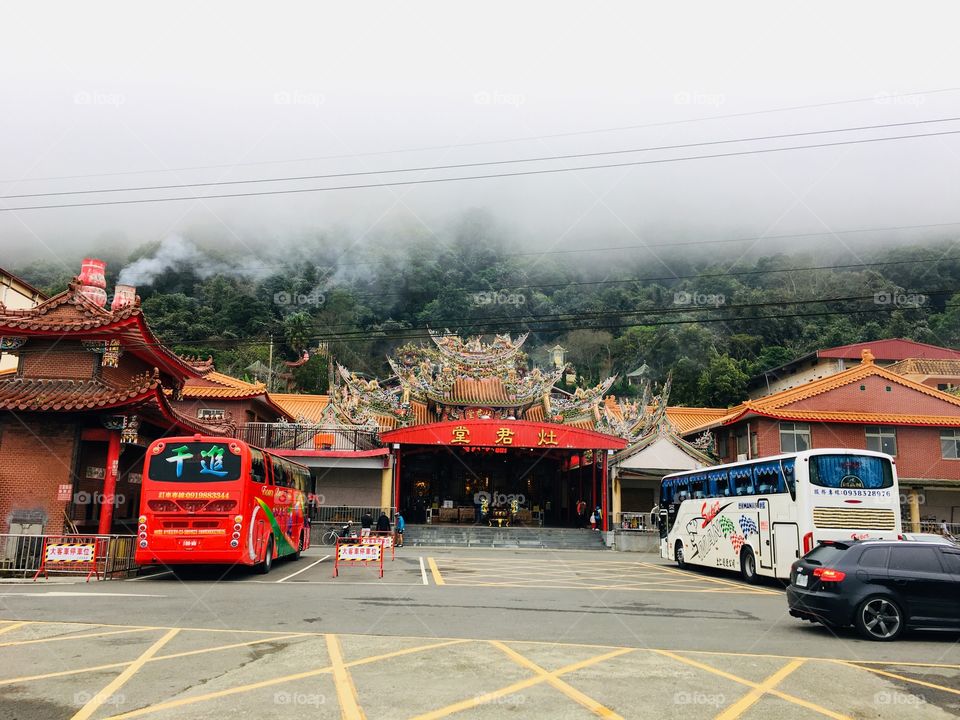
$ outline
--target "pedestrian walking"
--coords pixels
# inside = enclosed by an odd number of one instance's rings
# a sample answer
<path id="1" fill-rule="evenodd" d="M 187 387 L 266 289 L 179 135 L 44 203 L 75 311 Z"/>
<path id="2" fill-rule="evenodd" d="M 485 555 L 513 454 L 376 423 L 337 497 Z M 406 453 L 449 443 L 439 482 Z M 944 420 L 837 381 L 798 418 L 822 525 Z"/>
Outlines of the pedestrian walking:
<path id="1" fill-rule="evenodd" d="M 589 519 L 591 525 L 591 529 L 596 531 L 596 515 L 592 512 Z"/>
<path id="2" fill-rule="evenodd" d="M 398 511 L 396 519 L 396 533 L 398 541 L 396 544 L 397 547 L 403 547 L 404 537 L 405 522 L 402 513 Z"/>

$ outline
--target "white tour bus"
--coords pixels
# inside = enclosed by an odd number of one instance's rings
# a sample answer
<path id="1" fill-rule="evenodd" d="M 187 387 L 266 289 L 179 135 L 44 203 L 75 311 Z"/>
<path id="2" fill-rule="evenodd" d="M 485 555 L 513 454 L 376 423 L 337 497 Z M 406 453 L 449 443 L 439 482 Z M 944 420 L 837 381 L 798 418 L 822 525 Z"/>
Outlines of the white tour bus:
<path id="1" fill-rule="evenodd" d="M 745 580 L 754 582 L 758 574 L 788 580 L 792 563 L 822 541 L 861 539 L 896 539 L 901 533 L 899 490 L 893 457 L 874 451 L 841 449 L 818 449 L 711 467 L 665 476 L 661 484 L 659 515 L 661 557 L 676 561 L 680 567 L 693 564 L 739 571 Z"/>

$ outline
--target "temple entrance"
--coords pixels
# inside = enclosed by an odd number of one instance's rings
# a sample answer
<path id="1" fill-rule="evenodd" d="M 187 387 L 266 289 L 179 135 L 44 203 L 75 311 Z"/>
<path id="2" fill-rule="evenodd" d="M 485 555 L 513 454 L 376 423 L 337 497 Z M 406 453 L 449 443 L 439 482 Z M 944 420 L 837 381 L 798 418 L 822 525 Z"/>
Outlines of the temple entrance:
<path id="1" fill-rule="evenodd" d="M 400 505 L 409 523 L 449 523 L 491 526 L 532 527 L 575 527 L 586 524 L 592 508 L 599 504 L 600 486 L 599 474 L 589 461 L 581 469 L 578 455 L 567 451 L 538 451 L 526 449 L 435 447 L 409 447 L 404 450 L 400 474 Z M 578 513 L 577 503 L 582 500 L 582 515 Z"/>

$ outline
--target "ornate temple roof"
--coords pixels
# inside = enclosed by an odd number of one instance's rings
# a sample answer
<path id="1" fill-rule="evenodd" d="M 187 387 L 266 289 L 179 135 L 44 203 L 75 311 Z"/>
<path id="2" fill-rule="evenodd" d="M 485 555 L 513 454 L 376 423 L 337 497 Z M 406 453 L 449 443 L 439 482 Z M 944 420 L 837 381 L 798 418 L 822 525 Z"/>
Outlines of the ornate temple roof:
<path id="1" fill-rule="evenodd" d="M 556 423 L 617 436 L 632 442 L 665 424 L 675 433 L 666 416 L 666 405 L 669 395 L 669 381 L 658 396 L 653 397 L 648 383 L 640 403 L 609 403 L 605 397 L 617 378 L 610 377 L 591 388 L 578 388 L 571 394 L 556 387 L 568 366 L 546 370 L 528 365 L 527 355 L 521 350 L 528 334 L 513 338 L 508 335 L 496 335 L 489 344 L 479 337 L 463 339 L 450 333 L 430 332 L 431 345 L 405 344 L 387 358 L 394 376 L 384 381 L 364 378 L 338 365 L 337 384 L 331 393 L 331 404 L 339 421 L 360 425 L 377 425 L 384 431 L 411 426 L 464 419 L 494 419 Z"/>

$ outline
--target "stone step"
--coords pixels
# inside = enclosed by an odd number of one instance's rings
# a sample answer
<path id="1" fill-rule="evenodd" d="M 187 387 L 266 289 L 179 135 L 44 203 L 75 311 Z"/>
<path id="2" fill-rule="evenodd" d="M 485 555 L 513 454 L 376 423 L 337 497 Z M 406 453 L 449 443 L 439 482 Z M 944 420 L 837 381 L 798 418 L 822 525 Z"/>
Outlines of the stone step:
<path id="1" fill-rule="evenodd" d="M 592 531 L 569 528 L 489 528 L 481 526 L 468 526 L 408 525 L 405 534 L 405 543 L 415 546 L 468 547 L 593 550 L 605 548 L 601 535 Z"/>

